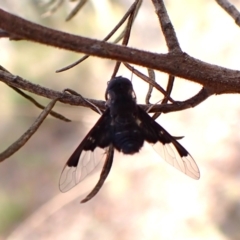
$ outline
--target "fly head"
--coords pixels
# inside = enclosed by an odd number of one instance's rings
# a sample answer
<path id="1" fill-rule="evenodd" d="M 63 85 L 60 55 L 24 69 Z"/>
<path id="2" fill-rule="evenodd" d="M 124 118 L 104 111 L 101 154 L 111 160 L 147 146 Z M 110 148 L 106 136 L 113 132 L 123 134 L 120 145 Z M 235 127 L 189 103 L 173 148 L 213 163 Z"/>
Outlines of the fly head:
<path id="1" fill-rule="evenodd" d="M 135 113 L 137 108 L 136 99 L 136 97 L 131 81 L 126 78 L 119 76 L 112 79 L 108 82 L 108 84 L 105 95 L 106 103 L 106 104 L 110 109 L 111 116 L 114 117 L 116 116 L 119 117 L 127 115 L 131 115 Z"/>

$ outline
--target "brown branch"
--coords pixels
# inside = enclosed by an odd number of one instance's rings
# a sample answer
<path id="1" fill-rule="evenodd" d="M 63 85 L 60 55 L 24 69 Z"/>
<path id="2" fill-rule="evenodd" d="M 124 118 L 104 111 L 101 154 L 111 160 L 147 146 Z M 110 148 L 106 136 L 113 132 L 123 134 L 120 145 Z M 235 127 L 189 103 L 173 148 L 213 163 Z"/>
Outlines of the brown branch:
<path id="1" fill-rule="evenodd" d="M 173 26 L 169 17 L 163 1 L 164 0 L 152 0 L 153 3 L 156 11 L 156 13 L 159 19 L 162 30 L 163 33 L 168 47 L 169 52 L 173 51 L 177 51 L 182 52 Z M 166 91 L 166 94 L 161 104 L 165 104 L 172 98 L 170 97 L 174 82 L 174 80 L 175 76 L 170 74 Z M 152 116 L 154 120 L 155 119 L 160 116 L 161 112 L 157 112 Z"/>
<path id="2" fill-rule="evenodd" d="M 168 82 L 166 90 L 166 94 L 164 98 L 161 103 L 162 104 L 167 104 L 170 98 L 171 93 L 173 88 L 174 82 L 175 77 L 171 75 L 169 75 Z M 153 119 L 157 119 L 161 114 L 161 112 L 156 112 L 152 117 Z"/>
<path id="3" fill-rule="evenodd" d="M 148 91 L 145 98 L 145 102 L 146 104 L 150 104 L 150 100 L 153 89 L 153 86 L 150 82 L 149 85 Z M 149 69 L 148 67 L 148 74 L 150 79 L 154 82 L 156 81 L 155 77 L 155 73 L 153 69 Z"/>
<path id="4" fill-rule="evenodd" d="M 10 86 L 16 87 L 33 93 L 50 99 L 54 99 L 58 98 L 58 101 L 64 103 L 72 105 L 85 107 L 89 107 L 89 101 L 101 110 L 105 110 L 106 106 L 105 105 L 105 101 L 90 99 L 80 97 L 61 92 L 55 91 L 36 84 L 34 84 L 21 78 L 22 77 L 15 76 L 10 73 L 0 70 L 0 80 Z M 185 101 L 181 102 L 175 102 L 171 104 L 157 105 L 153 106 L 150 112 L 161 112 L 165 113 L 175 111 L 180 111 L 189 108 L 194 107 L 206 99 L 214 93 L 209 89 L 202 89 L 197 95 Z M 145 109 L 149 108 L 152 105 L 139 105 Z"/>
<path id="5" fill-rule="evenodd" d="M 19 89 L 11 86 L 8 87 L 10 87 L 19 94 L 23 97 L 30 101 L 32 103 L 37 107 L 41 109 L 45 109 L 45 106 L 44 106 L 36 101 L 35 99 L 25 93 Z M 56 112 L 51 110 L 48 114 L 60 120 L 67 122 L 71 122 L 71 120 L 60 114 Z"/>
<path id="6" fill-rule="evenodd" d="M 148 112 L 160 112 L 164 113 L 186 110 L 184 109 L 192 108 L 196 106 L 207 99 L 209 97 L 215 93 L 210 90 L 212 89 L 208 89 L 202 88 L 196 95 L 184 101 L 180 102 L 175 102 L 171 104 L 152 105 L 144 105 L 138 104 L 144 109 L 149 109 L 150 106 L 151 108 L 152 109 Z"/>
<path id="7" fill-rule="evenodd" d="M 171 93 L 173 89 L 174 82 L 175 76 L 171 75 L 169 75 L 168 82 L 166 90 L 167 96 L 166 94 L 162 102 L 163 103 L 167 103 L 169 100 Z"/>
<path id="8" fill-rule="evenodd" d="M 39 103 L 33 98 L 14 86 L 9 85 L 7 85 L 23 97 L 30 101 L 32 103 L 37 107 L 41 109 L 45 109 L 45 106 L 44 106 Z M 68 122 L 72 121 L 71 120 L 58 113 L 54 111 L 50 111 L 49 115 L 50 115 L 61 120 Z M 10 74 L 10 72 L 6 69 L 0 65 L 0 70 L 1 70 Z M 16 76 L 12 76 L 13 80 L 15 77 Z"/>
<path id="9" fill-rule="evenodd" d="M 153 3 L 155 8 L 156 13 L 159 19 L 162 30 L 163 33 L 168 47 L 169 52 L 170 51 L 181 51 L 181 49 L 173 26 L 169 17 L 163 1 L 164 0 L 152 0 Z"/>
<path id="10" fill-rule="evenodd" d="M 75 91 L 71 89 L 68 88 L 63 91 L 66 92 L 67 92 L 73 95 L 78 96 L 88 105 L 88 107 L 97 113 L 101 115 L 102 113 L 100 109 L 98 107 L 88 100 L 80 95 L 80 94 Z"/>
<path id="11" fill-rule="evenodd" d="M 137 76 L 139 77 L 146 82 L 150 84 L 154 87 L 165 96 L 166 95 L 167 95 L 165 90 L 155 81 L 145 75 L 136 69 L 135 69 L 130 65 L 126 63 L 124 63 L 125 66 Z M 169 99 L 171 102 L 175 102 L 174 101 L 170 96 Z"/>
<path id="12" fill-rule="evenodd" d="M 129 41 L 130 36 L 132 27 L 134 21 L 135 15 L 135 10 L 138 10 L 137 5 L 138 1 L 139 2 L 138 0 L 134 2 L 137 4 L 135 4 L 135 8 L 131 13 L 129 16 L 127 23 L 127 25 L 124 31 L 124 34 L 122 44 L 123 46 L 127 46 L 127 45 Z M 115 77 L 120 67 L 121 63 L 122 62 L 118 61 L 116 63 L 112 74 L 111 79 Z"/>
<path id="13" fill-rule="evenodd" d="M 0 70 L 0 80 L 10 86 L 22 89 L 27 91 L 50 99 L 54 99 L 58 98 L 58 101 L 68 104 L 73 105 L 87 107 L 89 107 L 89 104 L 80 97 L 61 92 L 55 91 L 51 89 L 35 84 L 22 78 L 21 77 L 12 75 L 12 74 L 5 71 Z M 105 109 L 105 103 L 104 101 L 100 101 L 88 99 L 86 99 L 101 109 Z"/>
<path id="14" fill-rule="evenodd" d="M 94 197 L 99 191 L 103 185 L 111 169 L 113 161 L 114 153 L 114 149 L 112 144 L 111 144 L 108 149 L 106 155 L 105 162 L 101 172 L 99 180 L 91 192 L 82 200 L 81 199 L 81 203 L 84 203 L 88 201 Z"/>
<path id="15" fill-rule="evenodd" d="M 185 53 L 177 52 L 171 52 L 167 54 L 160 54 L 143 51 L 127 47 L 82 37 L 54 30 L 30 22 L 21 18 L 8 13 L 0 9 L 0 28 L 4 29 L 4 30 L 23 38 L 40 43 L 76 52 L 81 52 L 96 56 L 135 64 L 162 71 L 172 75 L 191 80 L 200 84 L 208 88 L 213 88 L 216 94 L 227 93 L 240 93 L 240 71 L 225 68 L 203 62 L 190 56 Z"/>
<path id="16" fill-rule="evenodd" d="M 230 3 L 229 1 L 225 0 L 216 0 L 216 1 L 230 16 L 234 19 L 236 24 L 239 26 L 240 26 L 240 13 L 235 6 Z"/>

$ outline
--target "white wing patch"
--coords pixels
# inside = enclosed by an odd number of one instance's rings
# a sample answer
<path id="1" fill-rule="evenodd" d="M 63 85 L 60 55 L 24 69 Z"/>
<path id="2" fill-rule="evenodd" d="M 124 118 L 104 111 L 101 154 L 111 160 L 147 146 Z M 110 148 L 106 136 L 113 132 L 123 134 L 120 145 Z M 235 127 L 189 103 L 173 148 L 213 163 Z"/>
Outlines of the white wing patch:
<path id="1" fill-rule="evenodd" d="M 59 187 L 62 192 L 66 192 L 78 184 L 97 168 L 100 162 L 105 163 L 102 161 L 106 153 L 107 149 L 102 149 L 98 147 L 93 151 L 85 151 L 83 150 L 80 156 L 77 167 L 70 167 L 66 165 L 63 170 L 60 178 Z"/>
<path id="2" fill-rule="evenodd" d="M 181 157 L 173 144 L 171 143 L 163 145 L 161 142 L 157 142 L 157 143 L 153 145 L 154 150 L 168 163 L 188 176 L 194 179 L 199 179 L 200 177 L 200 172 L 198 167 L 196 163 L 189 153 L 188 154 L 187 156 Z"/>

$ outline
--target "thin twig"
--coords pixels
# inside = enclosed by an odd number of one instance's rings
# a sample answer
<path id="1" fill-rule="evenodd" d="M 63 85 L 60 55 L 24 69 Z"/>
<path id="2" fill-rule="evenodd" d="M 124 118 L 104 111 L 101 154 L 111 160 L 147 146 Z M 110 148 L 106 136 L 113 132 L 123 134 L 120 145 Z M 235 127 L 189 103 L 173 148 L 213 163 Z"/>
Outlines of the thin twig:
<path id="1" fill-rule="evenodd" d="M 161 104 L 167 104 L 172 91 L 175 77 L 173 75 L 169 75 L 168 82 L 166 90 L 166 94 Z M 161 112 L 157 112 L 159 113 L 153 113 L 155 114 L 151 117 L 154 119 L 157 119 L 161 114 Z"/>
<path id="2" fill-rule="evenodd" d="M 143 0 L 135 0 L 135 1 L 131 7 L 134 6 L 132 11 L 134 11 L 134 19 L 135 19 L 137 15 Z M 121 33 L 119 35 L 113 42 L 113 43 L 117 43 L 122 40 L 125 34 L 125 32 L 126 28 L 124 29 L 123 29 Z"/>
<path id="3" fill-rule="evenodd" d="M 236 24 L 239 26 L 240 26 L 240 13 L 235 6 L 228 1 L 226 0 L 216 0 L 216 1 L 230 16 L 234 19 Z"/>
<path id="4" fill-rule="evenodd" d="M 135 9 L 138 2 L 138 0 L 136 0 L 130 7 L 128 10 L 121 19 L 118 23 L 112 30 L 103 40 L 104 41 L 106 41 L 110 39 L 114 34 L 122 25 L 126 20 L 132 12 Z M 87 59 L 90 55 L 84 55 L 84 56 L 75 62 L 69 65 L 58 70 L 56 70 L 57 73 L 65 71 L 70 69 L 74 67 L 82 62 Z M 116 43 L 119 41 L 115 40 L 114 43 Z"/>
<path id="5" fill-rule="evenodd" d="M 68 88 L 64 90 L 64 92 L 68 92 L 76 96 L 79 96 L 83 101 L 87 103 L 90 108 L 94 111 L 100 114 L 101 116 L 102 112 L 95 104 L 94 104 L 90 101 L 85 98 L 75 91 L 71 89 L 68 89 Z"/>
<path id="6" fill-rule="evenodd" d="M 150 100 L 153 89 L 153 85 L 149 83 L 149 86 L 148 91 L 146 95 L 145 102 L 146 104 L 150 104 Z M 153 69 L 148 68 L 148 74 L 150 79 L 154 82 L 156 82 L 155 75 L 155 73 Z"/>
<path id="7" fill-rule="evenodd" d="M 124 31 L 124 35 L 122 43 L 123 46 L 127 46 L 129 40 L 132 27 L 134 19 L 136 15 L 134 9 L 129 16 L 128 20 L 127 25 Z M 111 79 L 115 77 L 120 67 L 121 63 L 120 61 L 117 61 L 114 68 L 111 78 Z M 136 2 L 138 2 L 137 0 Z"/>
<path id="8" fill-rule="evenodd" d="M 48 8 L 52 5 L 57 1 L 60 1 L 58 0 L 50 0 L 46 1 L 42 0 L 43 1 L 39 0 L 39 6 L 43 7 Z"/>
<path id="9" fill-rule="evenodd" d="M 52 90 L 23 79 L 21 77 L 15 76 L 11 74 L 4 71 L 0 70 L 0 80 L 8 85 L 22 89 L 47 98 L 52 99 L 58 98 L 58 101 L 63 103 L 72 105 L 85 107 L 89 107 L 89 104 L 84 101 L 81 97 L 68 94 Z M 150 112 L 161 112 L 166 113 L 168 112 L 179 111 L 193 107 L 199 104 L 210 96 L 215 93 L 212 89 L 203 88 L 200 92 L 193 97 L 185 101 L 181 102 L 176 102 L 171 104 L 167 104 L 159 105 L 153 107 Z M 104 111 L 106 108 L 105 101 L 98 100 L 85 98 L 87 100 L 92 103 L 100 109 Z M 144 110 L 150 107 L 149 105 L 140 105 Z"/>
<path id="10" fill-rule="evenodd" d="M 83 203 L 84 203 L 88 201 L 94 197 L 99 191 L 103 185 L 111 169 L 113 161 L 114 154 L 114 150 L 113 145 L 110 145 L 107 151 L 106 156 L 105 162 L 101 173 L 100 176 L 99 180 L 92 191 L 80 202 Z"/>
<path id="11" fill-rule="evenodd" d="M 42 13 L 42 17 L 48 17 L 50 16 L 59 9 L 62 4 L 63 4 L 64 0 L 59 0 L 55 1 L 52 1 L 52 3 L 53 3 L 51 7 L 49 7 L 49 10 L 43 14 Z"/>
<path id="12" fill-rule="evenodd" d="M 168 47 L 169 52 L 174 51 L 181 51 L 181 50 L 176 34 L 173 26 L 169 17 L 163 1 L 164 0 L 152 0 L 153 3 L 156 11 L 157 16 L 158 16 L 161 27 Z"/>
<path id="13" fill-rule="evenodd" d="M 36 106 L 41 109 L 45 109 L 45 106 L 44 106 L 39 103 L 33 98 L 25 93 L 19 89 L 11 86 L 8 87 L 10 87 L 15 91 L 28 100 Z M 67 122 L 71 122 L 71 120 L 60 114 L 56 112 L 51 110 L 48 114 L 60 120 Z"/>
<path id="14" fill-rule="evenodd" d="M 171 75 L 169 75 L 168 82 L 166 90 L 167 96 L 166 94 L 163 100 L 162 103 L 167 103 L 171 94 L 173 88 L 175 76 Z"/>
<path id="15" fill-rule="evenodd" d="M 50 89 L 31 82 L 23 79 L 21 77 L 13 75 L 12 74 L 5 71 L 0 70 L 0 80 L 10 86 L 22 89 L 33 93 L 47 98 L 52 99 L 58 98 L 60 102 L 78 106 L 89 107 L 89 104 L 80 97 L 78 96 L 72 96 L 72 95 Z M 88 100 L 94 104 L 99 108 L 103 110 L 105 109 L 105 101 L 86 99 Z"/>
<path id="16" fill-rule="evenodd" d="M 132 66 L 127 63 L 123 63 L 128 69 L 132 71 L 132 72 L 143 80 L 150 84 L 158 90 L 165 96 L 166 95 L 166 91 L 156 82 L 153 81 L 148 77 L 136 69 L 132 67 Z M 170 97 L 169 96 L 169 101 L 174 102 L 174 100 Z"/>
<path id="17" fill-rule="evenodd" d="M 202 88 L 197 94 L 190 98 L 184 101 L 180 102 L 176 102 L 169 104 L 151 105 L 145 105 L 139 104 L 143 109 L 147 109 L 151 106 L 152 106 L 150 113 L 153 112 L 160 112 L 164 113 L 180 111 L 190 108 L 192 108 L 196 106 L 207 99 L 209 97 L 215 93 L 210 89 Z"/>
<path id="18" fill-rule="evenodd" d="M 1 162 L 8 158 L 21 148 L 31 137 L 38 129 L 51 110 L 54 106 L 58 99 L 53 99 L 42 112 L 29 129 L 16 141 L 11 145 L 4 151 L 1 153 L 0 154 L 0 162 Z"/>
<path id="19" fill-rule="evenodd" d="M 85 4 L 88 0 L 79 0 L 79 1 L 75 7 L 70 13 L 67 17 L 66 20 L 67 21 L 71 20 L 80 10 Z"/>
<path id="20" fill-rule="evenodd" d="M 22 91 L 16 87 L 9 85 L 7 85 L 19 94 L 31 102 L 36 106 L 41 109 L 43 109 L 46 107 L 44 106 L 39 103 L 33 98 Z M 54 111 L 50 111 L 49 115 L 50 115 L 56 118 L 67 122 L 71 122 L 71 120 L 58 113 Z M 0 65 L 0 70 L 2 70 L 10 74 L 10 72 L 6 69 Z"/>

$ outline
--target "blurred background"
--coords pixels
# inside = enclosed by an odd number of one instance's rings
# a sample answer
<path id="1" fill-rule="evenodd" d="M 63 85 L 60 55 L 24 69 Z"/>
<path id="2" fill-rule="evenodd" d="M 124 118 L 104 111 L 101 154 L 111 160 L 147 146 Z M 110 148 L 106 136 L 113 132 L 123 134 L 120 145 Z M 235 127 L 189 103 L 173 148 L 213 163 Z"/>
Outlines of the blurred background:
<path id="1" fill-rule="evenodd" d="M 80 200 L 89 193 L 99 177 L 99 172 L 92 175 L 72 190 L 63 194 L 58 190 L 58 181 L 64 164 L 86 134 L 95 123 L 100 116 L 85 108 L 70 106 L 58 103 L 55 110 L 73 120 L 68 123 L 49 117 L 26 145 L 10 158 L 0 164 L 0 239 L 60 239 L 83 240 L 100 239 L 111 240 L 146 239 L 183 240 L 194 239 L 240 240 L 240 126 L 239 121 L 240 113 L 239 95 L 213 96 L 195 108 L 179 112 L 162 115 L 157 121 L 174 136 L 186 136 L 180 141 L 196 160 L 201 172 L 201 179 L 196 181 L 179 172 L 162 160 L 149 145 L 145 146 L 140 153 L 132 156 L 115 155 L 113 167 L 107 180 L 97 196 L 85 204 L 80 204 Z M 82 55 L 25 41 L 10 41 L 6 39 L 0 39 L 1 49 L 0 64 L 11 72 L 37 84 L 60 91 L 66 88 L 74 89 L 85 97 L 103 100 L 107 82 L 112 74 L 114 61 L 92 57 L 76 67 L 63 73 L 55 73 L 55 71 L 79 59 Z M 183 50 L 194 57 L 213 64 L 239 70 L 240 43 L 240 30 L 231 18 L 214 1 L 202 0 L 166 0 L 166 6 Z M 133 1 L 127 0 L 112 1 L 108 0 L 96 1 L 92 0 L 69 22 L 64 21 L 68 14 L 76 5 L 75 1 L 66 2 L 50 17 L 42 17 L 48 10 L 36 0 L 8 1 L 0 0 L 0 7 L 34 22 L 63 31 L 99 39 L 104 38 L 116 24 Z M 0 136 L 0 151 L 4 150 L 29 128 L 41 111 L 1 82 L 0 109 L 1 113 Z M 156 52 L 168 52 L 151 1 L 144 1 L 136 19 L 129 45 L 138 48 Z M 176 100 L 185 100 L 200 91 L 201 86 L 182 79 L 176 79 L 172 97 Z M 132 79 L 139 103 L 144 103 L 147 85 L 122 67 L 118 74 Z M 158 73 L 157 80 L 163 87 L 166 83 L 167 75 Z M 158 92 L 154 92 L 152 102 L 158 102 L 162 97 Z M 40 102 L 46 105 L 50 100 L 37 97 Z M 231 1 L 240 9 L 240 1 Z M 146 73 L 146 69 L 135 67 Z"/>

